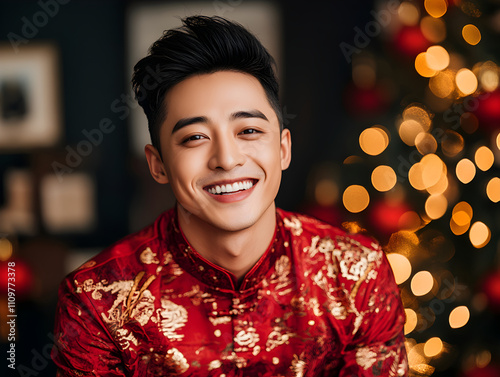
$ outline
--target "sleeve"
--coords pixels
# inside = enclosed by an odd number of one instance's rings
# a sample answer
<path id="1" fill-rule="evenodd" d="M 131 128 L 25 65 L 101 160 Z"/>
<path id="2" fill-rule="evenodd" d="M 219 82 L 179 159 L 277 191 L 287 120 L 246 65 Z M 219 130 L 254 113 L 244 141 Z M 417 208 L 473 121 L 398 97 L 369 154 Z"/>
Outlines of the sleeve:
<path id="1" fill-rule="evenodd" d="M 395 282 L 391 268 L 383 251 L 379 250 L 379 260 L 369 264 L 366 273 L 353 287 L 351 295 L 354 299 L 356 318 L 354 322 L 354 327 L 352 341 L 344 350 L 343 358 L 344 364 L 339 376 L 343 377 L 364 376 L 408 376 L 408 362 L 404 343 L 405 339 L 403 329 L 405 321 L 405 315 L 400 297 L 399 289 Z"/>
<path id="2" fill-rule="evenodd" d="M 87 298 L 86 293 L 77 293 L 69 278 L 61 284 L 59 291 L 59 297 L 56 312 L 54 346 L 52 352 L 52 358 L 58 368 L 57 377 L 92 376 L 125 376 L 122 360 L 117 348 L 107 330 L 100 320 L 96 311 Z"/>

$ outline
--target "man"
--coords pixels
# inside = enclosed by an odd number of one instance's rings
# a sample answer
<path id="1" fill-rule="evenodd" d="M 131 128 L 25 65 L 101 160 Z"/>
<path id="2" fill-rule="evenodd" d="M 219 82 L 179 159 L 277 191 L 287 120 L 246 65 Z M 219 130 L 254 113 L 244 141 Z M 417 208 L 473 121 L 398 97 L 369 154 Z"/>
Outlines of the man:
<path id="1" fill-rule="evenodd" d="M 185 19 L 183 28 L 169 31 L 151 46 L 150 53 L 135 66 L 133 82 L 137 98 L 148 119 L 152 145 L 147 145 L 145 151 L 151 174 L 158 183 L 170 184 L 177 201 L 176 207 L 162 214 L 153 225 L 116 243 L 71 274 L 61 286 L 53 356 L 61 376 L 401 376 L 408 373 L 403 334 L 404 315 L 397 288 L 387 261 L 379 245 L 367 237 L 352 235 L 308 217 L 277 209 L 274 203 L 283 170 L 289 166 L 291 155 L 290 131 L 283 129 L 272 58 L 254 36 L 239 25 L 222 19 L 198 16 Z"/>

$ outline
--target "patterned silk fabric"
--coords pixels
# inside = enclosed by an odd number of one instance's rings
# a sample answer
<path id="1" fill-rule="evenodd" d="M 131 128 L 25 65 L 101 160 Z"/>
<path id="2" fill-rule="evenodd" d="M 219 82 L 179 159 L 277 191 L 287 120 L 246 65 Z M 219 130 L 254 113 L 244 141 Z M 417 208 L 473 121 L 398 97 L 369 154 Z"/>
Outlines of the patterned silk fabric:
<path id="1" fill-rule="evenodd" d="M 380 246 L 368 237 L 352 235 L 308 217 L 277 209 L 275 237 L 266 252 L 238 286 L 232 274 L 204 259 L 189 245 L 178 226 L 176 209 L 161 214 L 154 224 L 124 239 L 101 253 L 68 276 L 61 286 L 56 322 L 56 346 L 53 350 L 53 358 L 59 369 L 59 376 L 322 376 L 406 376 L 408 367 L 403 336 L 404 313 L 391 269 Z"/>

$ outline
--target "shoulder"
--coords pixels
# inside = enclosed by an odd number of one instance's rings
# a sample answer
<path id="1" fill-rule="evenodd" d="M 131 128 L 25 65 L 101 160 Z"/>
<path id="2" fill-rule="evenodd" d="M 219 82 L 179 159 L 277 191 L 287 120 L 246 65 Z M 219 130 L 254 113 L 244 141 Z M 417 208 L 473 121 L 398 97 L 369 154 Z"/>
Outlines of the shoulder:
<path id="1" fill-rule="evenodd" d="M 367 249 L 382 251 L 380 246 L 377 240 L 369 235 L 358 233 L 351 233 L 344 229 L 336 227 L 310 216 L 299 213 L 285 211 L 278 208 L 278 215 L 282 222 L 284 229 L 294 237 L 299 237 L 304 241 L 316 239 L 321 240 L 324 242 L 329 242 L 329 240 L 343 250 L 350 247 L 354 248 Z"/>
<path id="2" fill-rule="evenodd" d="M 354 234 L 328 224 L 309 216 L 297 213 L 289 212 L 278 209 L 278 216 L 282 219 L 284 231 L 291 239 L 296 256 L 304 263 L 308 265 L 317 265 L 324 269 L 329 269 L 328 275 L 338 281 L 350 282 L 365 281 L 376 278 L 378 269 L 385 260 L 384 253 L 379 243 L 372 237 L 362 234 Z"/>
<path id="3" fill-rule="evenodd" d="M 166 229 L 173 215 L 173 210 L 169 210 L 161 214 L 153 223 L 139 231 L 129 235 L 108 247 L 75 270 L 68 275 L 65 280 L 69 283 L 75 284 L 76 288 L 85 281 L 94 280 L 105 280 L 109 282 L 120 280 L 130 280 L 135 278 L 139 272 L 143 271 L 153 274 L 161 260 L 163 263 L 163 249 L 161 246 L 161 240 L 165 235 L 161 229 Z"/>

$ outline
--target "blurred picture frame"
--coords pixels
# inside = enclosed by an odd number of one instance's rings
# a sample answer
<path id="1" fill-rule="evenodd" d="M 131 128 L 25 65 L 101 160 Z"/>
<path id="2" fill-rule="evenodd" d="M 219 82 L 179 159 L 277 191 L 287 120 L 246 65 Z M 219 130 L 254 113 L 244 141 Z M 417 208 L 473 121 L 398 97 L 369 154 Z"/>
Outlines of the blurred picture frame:
<path id="1" fill-rule="evenodd" d="M 57 47 L 50 43 L 37 43 L 33 42 L 15 51 L 9 44 L 0 44 L 0 151 L 9 153 L 54 146 L 60 139 L 62 130 L 61 121 L 60 85 L 59 68 L 59 55 Z"/>

